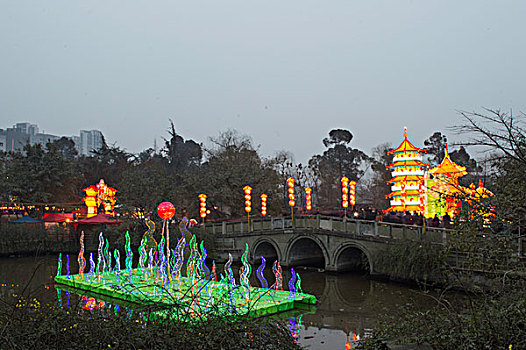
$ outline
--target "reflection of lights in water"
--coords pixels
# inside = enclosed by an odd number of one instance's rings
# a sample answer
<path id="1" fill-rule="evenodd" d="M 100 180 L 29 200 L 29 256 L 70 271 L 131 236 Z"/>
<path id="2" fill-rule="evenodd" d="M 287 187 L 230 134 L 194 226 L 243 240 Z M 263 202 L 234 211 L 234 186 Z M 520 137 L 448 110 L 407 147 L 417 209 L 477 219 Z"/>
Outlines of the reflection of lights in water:
<path id="1" fill-rule="evenodd" d="M 299 317 L 290 317 L 289 320 L 290 327 L 289 325 L 289 330 L 295 344 L 298 341 L 299 333 L 301 326 L 301 322 L 303 315 L 302 313 Z"/>
<path id="2" fill-rule="evenodd" d="M 70 304 L 71 292 L 67 290 L 66 291 L 67 300 L 66 304 L 67 302 L 66 306 L 69 310 L 70 307 Z"/>

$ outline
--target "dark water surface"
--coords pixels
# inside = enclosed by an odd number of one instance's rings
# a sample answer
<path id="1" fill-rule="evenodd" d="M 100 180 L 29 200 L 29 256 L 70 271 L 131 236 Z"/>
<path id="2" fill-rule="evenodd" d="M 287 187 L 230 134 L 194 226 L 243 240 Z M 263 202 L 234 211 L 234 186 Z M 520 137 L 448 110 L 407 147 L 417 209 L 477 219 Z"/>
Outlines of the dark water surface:
<path id="1" fill-rule="evenodd" d="M 330 274 L 306 270 L 299 268 L 298 271 L 301 275 L 303 291 L 315 295 L 319 301 L 314 309 L 285 316 L 289 320 L 291 332 L 297 337 L 299 343 L 311 349 L 345 349 L 345 343 L 353 338 L 366 336 L 383 314 L 396 315 L 401 307 L 414 307 L 424 310 L 434 304 L 432 298 L 417 290 L 397 284 L 374 281 L 357 274 Z M 53 285 L 53 278 L 56 273 L 57 258 L 51 256 L 36 258 L 0 258 L 0 293 L 5 296 L 23 288 L 42 302 L 56 302 L 57 294 Z M 287 274 L 284 275 L 283 287 L 287 288 Z M 72 260 L 72 266 L 76 266 L 76 256 Z"/>

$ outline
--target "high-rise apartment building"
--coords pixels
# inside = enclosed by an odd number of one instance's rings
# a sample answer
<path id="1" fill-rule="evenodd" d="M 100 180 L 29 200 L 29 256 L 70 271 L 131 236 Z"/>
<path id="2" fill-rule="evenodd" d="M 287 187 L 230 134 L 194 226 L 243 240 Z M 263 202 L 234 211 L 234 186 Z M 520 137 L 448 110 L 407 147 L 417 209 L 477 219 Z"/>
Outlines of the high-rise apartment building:
<path id="1" fill-rule="evenodd" d="M 18 152 L 22 151 L 24 146 L 29 143 L 30 145 L 39 144 L 45 145 L 50 142 L 60 139 L 60 136 L 43 133 L 39 133 L 39 129 L 37 125 L 26 122 L 15 124 L 12 128 L 0 129 L 0 151 L 9 152 L 9 151 Z M 88 156 L 93 155 L 92 151 L 102 147 L 103 134 L 98 130 L 80 130 L 80 136 L 66 136 L 75 142 L 75 146 L 79 154 Z"/>
<path id="2" fill-rule="evenodd" d="M 93 155 L 93 150 L 97 150 L 101 148 L 103 143 L 102 140 L 102 133 L 98 130 L 80 130 L 80 149 L 79 154 L 86 155 Z"/>

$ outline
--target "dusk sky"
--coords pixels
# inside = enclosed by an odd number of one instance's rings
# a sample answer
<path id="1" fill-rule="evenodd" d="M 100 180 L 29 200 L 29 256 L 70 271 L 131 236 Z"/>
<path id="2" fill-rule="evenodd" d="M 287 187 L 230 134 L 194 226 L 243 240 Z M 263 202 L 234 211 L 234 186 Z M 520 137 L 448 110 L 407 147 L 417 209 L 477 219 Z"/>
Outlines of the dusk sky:
<path id="1" fill-rule="evenodd" d="M 324 150 L 321 141 L 333 127 L 349 129 L 355 135 L 351 145 L 369 153 L 372 147 L 385 142 L 397 145 L 401 140 L 404 126 L 408 127 L 410 139 L 418 146 L 435 131 L 443 131 L 451 140 L 460 139 L 446 128 L 461 123 L 457 110 L 481 111 L 483 107 L 526 112 L 525 84 L 526 80 L 526 1 L 382 1 L 320 0 L 108 1 L 16 1 L 0 1 L 0 129 L 25 121 L 38 124 L 41 131 L 61 135 L 78 134 L 80 129 L 100 129 L 109 141 L 134 153 L 153 146 L 154 138 L 166 137 L 170 117 L 183 137 L 206 143 L 221 130 L 233 128 L 252 137 L 265 157 L 279 150 L 291 151 L 299 163 Z"/>

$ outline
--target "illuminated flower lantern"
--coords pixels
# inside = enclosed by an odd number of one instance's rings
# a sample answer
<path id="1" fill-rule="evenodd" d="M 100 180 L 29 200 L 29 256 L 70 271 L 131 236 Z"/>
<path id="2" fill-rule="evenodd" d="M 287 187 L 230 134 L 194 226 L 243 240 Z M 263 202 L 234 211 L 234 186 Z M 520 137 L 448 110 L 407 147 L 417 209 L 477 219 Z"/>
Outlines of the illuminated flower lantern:
<path id="1" fill-rule="evenodd" d="M 199 194 L 198 196 L 200 203 L 200 216 L 203 220 L 203 222 L 204 222 L 206 215 L 207 217 L 206 202 L 206 198 L 207 198 L 206 194 Z"/>
<path id="2" fill-rule="evenodd" d="M 390 206 L 386 211 L 396 211 L 400 212 L 411 211 L 421 212 L 420 203 L 420 195 L 419 190 L 420 184 L 424 182 L 424 168 L 428 165 L 423 163 L 421 154 L 427 151 L 416 147 L 407 139 L 407 128 L 404 128 L 404 139 L 398 147 L 388 152 L 388 155 L 393 154 L 393 163 L 386 168 L 391 169 L 393 178 L 388 181 L 391 186 L 391 191 L 386 197 L 391 199 Z"/>
<path id="3" fill-rule="evenodd" d="M 97 197 L 98 191 L 96 187 L 97 186 L 92 185 L 88 187 L 83 189 L 87 196 L 82 199 L 87 207 L 87 217 L 89 218 L 94 216 L 97 215 Z"/>
<path id="4" fill-rule="evenodd" d="M 291 217 L 293 221 L 293 208 L 295 205 L 294 185 L 294 181 L 295 182 L 293 178 L 289 178 L 287 179 L 288 191 L 288 199 L 289 199 L 288 203 L 291 209 Z"/>
<path id="5" fill-rule="evenodd" d="M 429 175 L 427 179 L 427 196 L 428 206 L 427 217 L 442 216 L 447 213 L 452 217 L 455 213 L 457 207 L 461 206 L 461 202 L 456 198 L 455 194 L 460 190 L 459 183 L 459 178 L 467 174 L 466 168 L 459 165 L 452 161 L 449 155 L 448 149 L 448 145 L 446 144 L 444 159 L 441 164 L 429 170 Z"/>
<path id="6" fill-rule="evenodd" d="M 262 216 L 266 216 L 267 212 L 267 197 L 269 197 L 265 194 L 261 194 L 261 214 Z"/>
<path id="7" fill-rule="evenodd" d="M 169 224 L 168 220 L 172 218 L 175 214 L 175 207 L 172 203 L 168 202 L 163 202 L 158 205 L 157 210 L 158 215 L 163 219 L 163 227 L 162 234 L 166 233 L 166 256 L 168 261 L 170 261 L 170 257 L 171 253 L 169 245 L 170 241 L 169 230 Z M 170 264 L 167 265 L 168 273 L 170 270 Z"/>
<path id="8" fill-rule="evenodd" d="M 309 211 L 312 209 L 312 202 L 311 197 L 312 189 L 310 187 L 306 187 L 308 188 L 305 188 L 306 196 L 306 210 Z"/>

